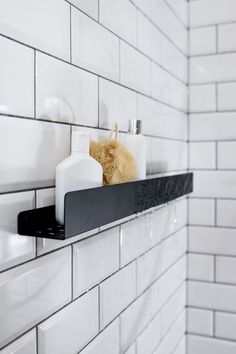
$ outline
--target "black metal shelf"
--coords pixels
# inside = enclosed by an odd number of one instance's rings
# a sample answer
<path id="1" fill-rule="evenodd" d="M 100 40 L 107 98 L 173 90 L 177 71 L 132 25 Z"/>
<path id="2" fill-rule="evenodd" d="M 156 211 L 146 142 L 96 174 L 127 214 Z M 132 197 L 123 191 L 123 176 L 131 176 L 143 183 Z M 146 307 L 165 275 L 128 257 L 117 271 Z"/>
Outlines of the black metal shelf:
<path id="1" fill-rule="evenodd" d="M 21 235 L 63 240 L 104 225 L 168 202 L 192 192 L 193 188 L 193 173 L 182 174 L 153 178 L 144 180 L 109 186 L 71 192 L 67 193 L 65 197 L 65 225 L 58 224 L 55 219 L 55 206 L 51 206 L 22 212 L 18 215 L 18 233 Z"/>

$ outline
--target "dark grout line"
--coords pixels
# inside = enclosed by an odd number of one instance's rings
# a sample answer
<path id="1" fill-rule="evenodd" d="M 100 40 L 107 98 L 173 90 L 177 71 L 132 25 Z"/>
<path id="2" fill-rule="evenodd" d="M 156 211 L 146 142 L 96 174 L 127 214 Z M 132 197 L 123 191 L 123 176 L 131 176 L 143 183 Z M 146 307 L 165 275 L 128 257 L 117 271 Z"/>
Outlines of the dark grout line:
<path id="1" fill-rule="evenodd" d="M 117 35 L 107 28 L 100 23 L 99 23 L 94 19 L 92 18 L 82 11 L 74 6 L 75 5 L 71 4 L 71 7 L 82 13 L 111 33 L 115 36 L 114 37 L 125 43 L 129 46 L 131 47 L 139 53 L 161 68 L 170 75 L 186 86 L 187 84 L 186 82 L 163 66 L 145 53 L 141 51 L 141 50 Z M 75 64 L 76 63 L 70 63 L 70 59 L 69 61 L 65 59 L 58 57 L 55 55 L 44 51 L 39 48 L 34 47 L 24 42 L 17 40 L 12 37 L 9 36 L 2 33 L 0 33 L 0 36 L 4 37 L 15 42 L 23 45 L 27 47 L 38 51 L 41 53 L 46 54 L 54 58 L 64 62 L 68 64 L 70 64 L 85 71 L 93 74 L 98 75 L 97 73 L 85 68 Z M 186 60 L 189 57 L 185 57 Z"/>
<path id="2" fill-rule="evenodd" d="M 161 28 L 157 26 L 155 22 L 150 18 L 148 16 L 145 12 L 132 1 L 134 0 L 129 0 L 132 5 L 150 22 L 164 37 L 169 42 L 186 58 L 187 58 L 187 53 L 186 53 L 178 46 L 176 44 Z M 184 25 L 184 30 L 188 31 L 187 30 L 186 27 Z M 182 26 L 184 24 L 180 21 L 178 22 L 181 23 Z"/>
<path id="3" fill-rule="evenodd" d="M 168 2 L 169 1 L 164 0 L 166 4 L 170 9 L 172 12 L 176 17 L 182 24 L 188 32 L 189 28 L 190 29 L 178 15 L 176 12 Z M 186 4 L 187 8 L 187 12 L 189 11 L 189 7 L 188 4 Z M 189 18 L 189 15 L 187 15 L 187 18 Z M 189 54 L 189 51 L 188 52 Z"/>

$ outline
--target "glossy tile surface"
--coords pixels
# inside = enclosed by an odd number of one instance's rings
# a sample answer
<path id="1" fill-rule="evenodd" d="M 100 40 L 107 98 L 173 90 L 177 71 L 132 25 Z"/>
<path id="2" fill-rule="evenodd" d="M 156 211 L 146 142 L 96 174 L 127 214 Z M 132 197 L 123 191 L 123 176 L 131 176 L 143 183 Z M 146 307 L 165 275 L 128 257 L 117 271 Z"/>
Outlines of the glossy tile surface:
<path id="1" fill-rule="evenodd" d="M 99 234 L 95 237 L 79 242 L 73 246 L 73 297 L 75 298 L 116 271 L 119 267 L 119 228 L 114 228 Z"/>
<path id="2" fill-rule="evenodd" d="M 147 55 L 154 61 L 176 76 L 182 81 L 187 82 L 187 72 L 186 70 L 187 58 L 169 41 L 166 38 L 144 15 L 138 12 L 138 47 L 141 51 Z"/>
<path id="3" fill-rule="evenodd" d="M 112 277 L 104 281 L 100 286 L 100 323 L 102 329 L 126 307 L 134 300 L 136 293 L 136 268 L 135 263 L 131 263 L 131 264 L 121 270 Z"/>
<path id="4" fill-rule="evenodd" d="M 138 115 L 137 110 L 137 94 L 133 91 L 115 84 L 106 80 L 100 79 L 99 82 L 99 95 L 100 99 L 99 106 L 99 126 L 102 128 L 107 128 L 111 129 L 113 122 L 116 121 L 121 131 L 128 131 L 128 119 L 136 119 Z"/>
<path id="5" fill-rule="evenodd" d="M 67 303 L 71 298 L 71 277 L 70 275 L 71 269 L 70 248 L 65 249 L 41 258 L 0 274 L 0 346 L 2 346 L 34 325 Z"/>
<path id="6" fill-rule="evenodd" d="M 1 78 L 0 91 L 0 113 L 9 114 L 14 114 L 33 117 L 34 113 L 34 97 L 33 93 L 34 87 L 34 51 L 3 37 L 0 37 L 0 49 L 1 53 L 0 60 L 0 74 Z"/>
<path id="7" fill-rule="evenodd" d="M 72 11 L 72 62 L 77 65 L 108 78 L 118 81 L 119 75 L 119 40 L 109 31 L 102 27 L 82 13 L 73 8 Z"/>
<path id="8" fill-rule="evenodd" d="M 7 0 L 2 0 L 0 6 L 0 33 L 39 49 L 65 59 L 69 59 L 70 52 L 70 44 L 69 40 L 70 32 L 70 27 L 69 23 L 70 17 L 70 11 L 69 4 L 62 0 L 24 0 L 20 2 L 16 0 L 10 2 Z"/>
<path id="9" fill-rule="evenodd" d="M 124 224 L 121 227 L 121 245 L 120 243 L 121 251 L 121 266 L 123 266 L 131 261 L 146 251 L 150 247 L 151 241 L 151 222 L 150 215 L 147 215 Z"/>
<path id="10" fill-rule="evenodd" d="M 136 50 L 125 43 L 121 41 L 120 52 L 120 81 L 122 84 L 140 92 L 150 95 L 151 93 L 151 62 L 146 57 Z M 139 69 L 142 68 L 142 70 Z"/>
<path id="11" fill-rule="evenodd" d="M 160 101 L 168 104 L 175 108 L 185 111 L 187 110 L 187 86 L 174 77 L 169 73 L 159 66 L 152 62 L 152 97 Z M 175 113 L 178 115 L 178 112 Z"/>
<path id="12" fill-rule="evenodd" d="M 118 319 L 111 324 L 94 339 L 85 349 L 81 351 L 81 354 L 103 354 L 107 353 L 118 354 L 120 353 L 119 348 L 119 319 Z"/>
<path id="13" fill-rule="evenodd" d="M 53 316 L 41 324 L 38 328 L 39 342 L 38 341 L 39 350 L 39 354 L 72 354 L 76 353 L 86 345 L 98 332 L 98 289 L 95 288 L 82 297 L 70 304 Z"/>
<path id="14" fill-rule="evenodd" d="M 35 240 L 30 237 L 19 236 L 17 233 L 17 217 L 19 212 L 30 209 L 34 208 L 35 197 L 33 191 L 30 192 L 0 195 L 0 270 L 6 269 L 17 264 L 35 257 Z"/>
<path id="15" fill-rule="evenodd" d="M 34 329 L 23 336 L 19 339 L 14 342 L 2 350 L 0 350 L 0 353 L 3 354 L 36 354 L 36 330 Z"/>
<path id="16" fill-rule="evenodd" d="M 98 78 L 95 76 L 80 69 L 65 63 L 43 54 L 37 52 L 36 63 L 36 94 L 36 116 L 39 118 L 55 121 L 59 121 L 90 126 L 97 126 L 98 122 L 98 93 L 97 89 L 98 85 Z"/>
<path id="17" fill-rule="evenodd" d="M 135 46 L 137 43 L 137 10 L 129 0 L 112 0 L 114 1 L 106 0 L 100 0 L 99 5 L 100 14 L 99 21 L 105 26 L 115 33 L 129 42 Z"/>
<path id="18" fill-rule="evenodd" d="M 142 119 L 143 133 L 148 135 L 160 137 L 167 137 L 181 139 L 186 139 L 187 133 L 186 126 L 187 118 L 185 114 L 151 99 L 147 97 L 142 95 L 138 95 L 138 116 L 143 118 Z"/>
<path id="19" fill-rule="evenodd" d="M 79 9 L 81 10 L 90 16 L 97 20 L 98 18 L 98 1 L 100 0 L 69 0 L 69 2 Z"/>
<path id="20" fill-rule="evenodd" d="M 188 329 L 189 333 L 192 333 L 205 335 L 212 336 L 213 334 L 213 311 L 203 310 L 199 309 L 189 308 L 188 311 Z"/>
<path id="21" fill-rule="evenodd" d="M 69 155 L 69 134 L 70 130 L 68 126 L 34 121 L 35 120 L 19 119 L 0 116 L 0 150 L 8 154 L 1 154 L 0 185 L 0 192 L 5 192 L 13 190 L 18 190 L 53 185 L 55 176 L 55 168 L 58 163 Z"/>
<path id="22" fill-rule="evenodd" d="M 236 81 L 236 69 L 234 65 L 236 56 L 235 52 L 227 54 L 223 54 L 213 55 L 191 58 L 190 61 L 190 83 L 206 83 L 215 82 Z"/>

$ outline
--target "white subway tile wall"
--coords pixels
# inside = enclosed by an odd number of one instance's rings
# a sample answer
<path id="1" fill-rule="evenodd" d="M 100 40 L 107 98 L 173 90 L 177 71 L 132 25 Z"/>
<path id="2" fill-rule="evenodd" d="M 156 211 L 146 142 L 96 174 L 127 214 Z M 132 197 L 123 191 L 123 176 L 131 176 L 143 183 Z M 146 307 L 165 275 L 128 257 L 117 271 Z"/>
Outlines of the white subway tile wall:
<path id="1" fill-rule="evenodd" d="M 232 354 L 236 352 L 235 320 L 236 302 L 236 279 L 235 275 L 236 257 L 236 161 L 235 157 L 236 147 L 236 73 L 235 69 L 236 47 L 236 2 L 232 0 L 194 0 L 189 2 L 190 26 L 190 53 L 189 130 L 189 166 L 194 172 L 194 192 L 189 201 L 189 222 L 188 289 L 188 319 L 187 323 L 188 341 L 187 354 Z"/>
<path id="2" fill-rule="evenodd" d="M 55 166 L 70 154 L 71 132 L 75 130 L 87 130 L 93 140 L 107 137 L 114 121 L 118 123 L 121 140 L 127 132 L 129 119 L 142 119 L 144 133 L 147 143 L 147 173 L 173 174 L 186 171 L 188 166 L 188 49 L 187 0 L 160 0 L 156 1 L 120 0 L 3 0 L 0 4 L 0 240 L 0 354 L 142 354 L 163 353 L 162 348 L 168 348 L 168 354 L 186 354 L 185 336 L 187 226 L 187 200 L 184 198 L 155 209 L 82 234 L 63 241 L 27 237 L 17 235 L 17 214 L 24 210 L 53 205 L 55 201 Z M 214 111 L 216 86 L 209 87 L 213 97 L 202 112 Z M 228 102 L 222 86 L 221 103 L 230 109 L 234 102 Z M 210 155 L 215 153 L 213 142 Z M 223 276 L 219 267 L 218 276 Z"/>

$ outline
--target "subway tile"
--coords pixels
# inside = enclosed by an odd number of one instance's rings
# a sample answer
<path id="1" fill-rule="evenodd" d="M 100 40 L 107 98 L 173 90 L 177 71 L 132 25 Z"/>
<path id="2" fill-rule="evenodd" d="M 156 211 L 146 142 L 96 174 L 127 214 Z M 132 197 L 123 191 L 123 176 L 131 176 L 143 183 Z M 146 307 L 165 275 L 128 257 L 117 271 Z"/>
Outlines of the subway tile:
<path id="1" fill-rule="evenodd" d="M 186 336 L 185 334 L 175 350 L 173 354 L 186 354 Z"/>
<path id="2" fill-rule="evenodd" d="M 236 83 L 221 83 L 223 84 L 218 84 L 218 109 L 223 111 L 227 111 L 234 110 L 236 109 Z"/>
<path id="3" fill-rule="evenodd" d="M 137 341 L 137 354 L 144 354 L 153 353 L 160 341 L 160 329 L 161 331 L 160 315 L 157 315 L 150 323 L 147 327 L 138 338 Z"/>
<path id="4" fill-rule="evenodd" d="M 154 352 L 154 354 L 171 354 L 171 347 L 170 338 L 171 334 L 169 331 L 169 334 L 165 336 L 165 338 L 161 341 L 159 346 L 158 346 Z"/>
<path id="5" fill-rule="evenodd" d="M 132 47 L 121 41 L 120 46 L 120 80 L 121 84 L 125 85 L 133 89 L 146 94 L 149 95 L 151 94 L 151 61 L 146 57 Z M 139 69 L 142 68 L 142 70 Z"/>
<path id="6" fill-rule="evenodd" d="M 120 353 L 119 348 L 119 319 L 118 319 L 111 324 L 94 339 L 85 349 L 80 352 L 82 354 L 103 354 L 107 353 L 118 354 Z"/>
<path id="7" fill-rule="evenodd" d="M 156 247 L 152 249 L 137 260 L 137 285 L 138 293 L 142 292 L 156 279 L 162 274 L 182 256 L 186 253 L 187 245 L 187 238 L 186 227 L 177 232 L 171 237 Z"/>
<path id="8" fill-rule="evenodd" d="M 16 0 L 10 3 L 8 0 L 2 0 L 0 6 L 0 33 L 39 49 L 64 59 L 69 60 L 70 56 L 70 7 L 68 3 L 62 0 L 49 0 L 47 1 L 37 0 L 33 2 L 30 0 L 24 0 L 20 2 Z"/>
<path id="9" fill-rule="evenodd" d="M 119 39 L 110 32 L 88 17 L 74 8 L 72 8 L 72 62 L 77 65 L 113 80 L 118 81 L 119 77 Z"/>
<path id="10" fill-rule="evenodd" d="M 137 10 L 129 0 L 112 0 L 114 1 L 106 0 L 100 0 L 99 5 L 100 16 L 99 17 L 99 21 L 117 35 L 126 40 L 135 46 L 137 43 Z"/>
<path id="11" fill-rule="evenodd" d="M 121 266 L 125 265 L 149 249 L 151 245 L 151 222 L 150 215 L 146 215 L 141 217 L 140 217 L 121 225 L 121 235 L 120 248 Z"/>
<path id="12" fill-rule="evenodd" d="M 150 289 L 136 299 L 134 303 L 125 310 L 121 315 L 121 352 L 124 353 L 138 336 L 144 328 L 150 321 L 152 316 L 150 308 L 151 304 L 152 297 Z"/>
<path id="13" fill-rule="evenodd" d="M 40 258 L 0 274 L 0 300 L 0 321 L 1 325 L 0 336 L 0 346 L 4 345 L 35 325 L 70 301 L 71 297 L 71 263 L 70 248 L 64 249 Z"/>
<path id="14" fill-rule="evenodd" d="M 202 282 L 188 281 L 188 306 L 199 307 L 205 309 L 219 310 L 220 311 L 235 312 L 236 306 L 235 300 L 236 292 L 236 286 Z"/>
<path id="15" fill-rule="evenodd" d="M 14 190 L 18 190 L 41 187 L 46 187 L 54 184 L 55 168 L 59 162 L 68 156 L 69 152 L 69 135 L 70 131 L 69 126 L 36 121 L 32 120 L 12 118 L 0 116 L 0 151 L 7 151 L 7 154 L 3 154 L 1 160 L 0 192 L 6 192 Z"/>
<path id="16" fill-rule="evenodd" d="M 125 350 L 125 354 L 136 354 L 136 342 L 132 344 L 126 352 Z"/>
<path id="17" fill-rule="evenodd" d="M 167 334 L 162 340 L 160 344 L 154 353 L 155 354 L 174 354 L 178 353 L 183 354 L 185 353 L 185 346 L 183 342 L 184 337 L 185 333 L 185 324 L 186 320 L 185 319 L 186 315 L 184 310 L 169 330 Z"/>
<path id="18" fill-rule="evenodd" d="M 161 0 L 155 1 L 149 1 L 135 0 L 134 2 L 138 7 L 158 28 L 163 33 L 173 42 L 174 42 L 176 46 L 186 53 L 187 51 L 187 32 L 185 27 L 173 12 L 171 8 L 167 5 L 165 1 Z"/>
<path id="19" fill-rule="evenodd" d="M 192 225 L 197 225 L 214 226 L 215 224 L 215 201 L 212 199 L 194 199 L 190 198 L 189 201 L 189 224 Z"/>
<path id="20" fill-rule="evenodd" d="M 98 14 L 99 10 L 98 1 L 100 0 L 68 0 L 70 3 L 79 9 L 95 19 L 96 20 L 98 20 Z"/>
<path id="21" fill-rule="evenodd" d="M 152 96 L 156 99 L 160 101 L 168 104 L 180 110 L 187 111 L 187 99 L 188 95 L 187 90 L 187 86 L 183 83 L 174 77 L 162 68 L 154 63 L 152 63 L 152 76 L 151 80 L 152 86 Z"/>
<path id="22" fill-rule="evenodd" d="M 185 142 L 169 140 L 152 138 L 151 141 L 151 154 L 149 157 L 149 168 L 147 172 L 149 174 L 153 174 L 163 172 L 183 170 L 187 168 L 187 143 Z"/>
<path id="23" fill-rule="evenodd" d="M 100 325 L 102 329 L 117 316 L 121 312 L 135 299 L 136 291 L 136 266 L 135 262 L 133 262 L 103 282 L 100 286 Z"/>
<path id="24" fill-rule="evenodd" d="M 206 142 L 196 143 L 193 142 L 189 144 L 189 165 L 190 169 L 212 169 L 216 168 L 216 147 L 215 143 Z"/>
<path id="25" fill-rule="evenodd" d="M 215 85 L 195 85 L 197 86 L 190 85 L 189 88 L 190 112 L 205 112 L 216 111 L 216 90 Z"/>
<path id="26" fill-rule="evenodd" d="M 11 344 L 6 347 L 2 350 L 0 350 L 0 353 L 3 354 L 36 354 L 36 329 L 33 329 L 33 330 L 29 332 L 15 341 Z"/>
<path id="27" fill-rule="evenodd" d="M 219 142 L 218 145 L 218 168 L 221 169 L 236 169 L 235 152 L 236 146 L 236 142 Z"/>
<path id="28" fill-rule="evenodd" d="M 225 112 L 223 113 L 216 113 L 194 114 L 190 115 L 190 140 L 228 140 L 236 138 L 236 114 L 232 112 Z"/>
<path id="29" fill-rule="evenodd" d="M 187 82 L 187 60 L 185 56 L 169 41 L 166 38 L 143 14 L 139 12 L 138 15 L 138 48 L 147 55 L 153 60 L 162 66 L 176 76 L 182 81 Z"/>
<path id="30" fill-rule="evenodd" d="M 95 288 L 77 300 L 73 302 L 42 323 L 38 327 L 38 354 L 73 354 L 77 352 L 85 346 L 98 332 L 98 288 Z"/>
<path id="31" fill-rule="evenodd" d="M 32 118 L 34 115 L 34 54 L 33 50 L 25 47 L 4 37 L 0 37 L 0 49 L 1 53 L 0 60 L 0 74 L 1 78 L 0 93 L 0 113 L 27 116 Z"/>
<path id="32" fill-rule="evenodd" d="M 230 257 L 223 257 L 217 256 L 216 259 L 216 281 L 222 283 L 236 284 L 236 276 L 234 271 L 236 264 L 236 258 Z"/>
<path id="33" fill-rule="evenodd" d="M 177 291 L 165 305 L 161 311 L 160 314 L 161 336 L 162 339 L 167 335 L 173 325 L 175 326 L 175 321 L 179 316 L 182 317 L 183 313 L 185 318 L 186 316 L 185 312 L 186 300 L 186 288 L 184 284 L 178 291 L 177 289 Z M 181 338 L 184 333 L 184 330 L 181 336 Z M 171 352 L 172 352 L 174 348 L 173 347 Z"/>
<path id="34" fill-rule="evenodd" d="M 138 115 L 137 110 L 137 93 L 121 86 L 113 83 L 106 80 L 100 79 L 99 84 L 99 126 L 102 128 L 111 128 L 114 121 L 118 124 L 119 130 L 126 131 L 128 130 L 128 119 L 137 119 Z"/>
<path id="35" fill-rule="evenodd" d="M 138 258 L 137 263 L 137 288 L 138 294 L 142 293 L 145 289 L 149 287 L 154 280 L 158 278 L 162 273 L 163 269 L 163 262 L 162 258 L 165 257 L 165 252 L 162 253 L 162 245 L 158 246 L 146 253 L 142 256 Z"/>
<path id="36" fill-rule="evenodd" d="M 231 22 L 236 20 L 236 4 L 234 0 L 217 0 L 217 7 L 215 0 L 207 0 L 209 1 L 201 0 L 196 1 L 192 1 L 189 3 L 190 19 L 190 25 L 191 27 L 208 25 L 221 23 L 226 22 Z"/>
<path id="37" fill-rule="evenodd" d="M 89 126 L 98 126 L 98 78 L 95 76 L 80 69 L 46 55 L 37 52 L 36 63 L 36 114 L 38 118 L 50 120 L 59 121 Z"/>
<path id="38" fill-rule="evenodd" d="M 121 351 L 124 352 L 140 334 L 151 320 L 154 314 L 160 310 L 171 295 L 174 294 L 186 278 L 186 258 L 182 257 L 175 265 L 168 270 L 158 281 L 153 284 L 153 286 L 146 291 L 129 306 L 121 315 Z"/>
<path id="39" fill-rule="evenodd" d="M 196 171 L 194 174 L 195 185 L 194 189 L 193 196 L 201 197 L 218 198 L 232 198 L 236 197 L 236 171 Z"/>
<path id="40" fill-rule="evenodd" d="M 187 119 L 185 114 L 163 104 L 142 95 L 138 95 L 138 116 L 142 119 L 143 129 L 143 133 L 149 135 L 163 137 L 167 137 L 181 139 L 186 139 L 187 135 Z"/>
<path id="41" fill-rule="evenodd" d="M 189 227 L 189 251 L 192 252 L 212 254 L 225 255 L 229 255 L 236 256 L 236 245 L 235 230 L 231 229 L 224 228 L 210 227 Z"/>
<path id="42" fill-rule="evenodd" d="M 236 79 L 236 68 L 234 64 L 236 59 L 236 53 L 231 53 L 229 54 L 221 54 L 190 58 L 190 84 L 202 83 L 206 83 L 227 81 L 231 81 Z"/>
<path id="43" fill-rule="evenodd" d="M 185 0 L 166 0 L 167 2 L 173 10 L 177 16 L 185 25 L 186 26 L 188 26 L 189 19 L 188 18 L 188 2 Z"/>
<path id="44" fill-rule="evenodd" d="M 158 243 L 164 239 L 171 234 L 175 232 L 185 226 L 187 222 L 187 204 L 186 199 L 183 199 L 167 205 L 158 209 L 152 213 L 152 227 L 151 242 L 152 246 Z"/>
<path id="45" fill-rule="evenodd" d="M 236 327 L 236 315 L 234 314 L 216 312 L 215 317 L 215 333 L 216 337 L 218 337 L 222 339 L 227 339 L 235 341 L 236 339 L 235 329 Z"/>
<path id="46" fill-rule="evenodd" d="M 73 297 L 75 298 L 110 275 L 112 273 L 119 269 L 119 228 L 114 228 L 99 234 L 96 236 L 80 242 L 73 246 Z"/>
<path id="47" fill-rule="evenodd" d="M 188 256 L 188 278 L 192 280 L 213 281 L 214 281 L 214 258 L 215 257 L 206 255 L 194 254 L 189 253 Z"/>
<path id="48" fill-rule="evenodd" d="M 179 260 L 166 272 L 155 282 L 151 288 L 151 296 L 150 307 L 151 313 L 158 313 L 167 302 L 171 299 L 174 294 L 178 293 L 178 298 L 183 299 L 183 296 L 180 294 L 186 294 L 185 283 L 187 276 L 186 272 L 187 268 L 186 260 L 186 256 L 184 256 Z M 168 328 L 163 324 L 162 327 L 162 336 L 163 338 L 164 328 Z"/>
<path id="49" fill-rule="evenodd" d="M 17 217 L 19 212 L 34 208 L 34 191 L 30 192 L 0 195 L 0 263 L 0 271 L 16 265 L 23 262 L 35 257 L 35 238 L 28 237 L 24 236 L 19 236 L 17 233 Z"/>
<path id="50" fill-rule="evenodd" d="M 166 39 L 156 27 L 139 11 L 138 14 L 138 48 L 152 59 L 160 64 L 162 64 L 162 56 L 165 56 L 164 55 L 161 51 L 161 47 L 164 46 L 163 42 L 167 40 Z"/>
<path id="51" fill-rule="evenodd" d="M 235 217 L 236 213 L 236 201 L 234 200 L 218 200 L 217 203 L 217 225 L 219 226 L 232 227 L 236 227 L 236 221 Z"/>
<path id="52" fill-rule="evenodd" d="M 154 6 L 150 14 L 152 20 L 159 29 L 180 49 L 187 55 L 187 30 L 186 28 L 173 12 L 172 10 L 167 4 L 164 0 L 160 0 L 156 1 L 148 1 Z M 174 1 L 172 1 L 172 5 L 174 5 Z"/>
<path id="53" fill-rule="evenodd" d="M 170 336 L 171 340 L 170 344 L 171 346 L 171 351 L 175 354 L 175 349 L 181 352 L 181 350 L 185 352 L 185 347 L 184 343 L 183 343 L 186 331 L 186 314 L 185 310 L 184 310 L 181 315 L 180 315 L 171 329 Z M 181 347 L 176 349 L 176 348 L 180 342 Z"/>
<path id="54" fill-rule="evenodd" d="M 235 38 L 236 24 L 234 23 L 229 23 L 231 24 L 220 25 L 218 28 L 218 44 L 219 52 L 235 51 L 236 49 L 236 42 Z M 236 16 L 235 19 L 236 21 Z"/>
<path id="55" fill-rule="evenodd" d="M 91 230 L 77 235 L 64 240 L 58 240 L 42 238 L 37 238 L 37 255 L 42 255 L 52 251 L 58 249 L 87 238 L 96 234 L 100 231 L 97 227 L 96 229 Z"/>
<path id="56" fill-rule="evenodd" d="M 190 55 L 193 56 L 195 55 L 210 54 L 216 53 L 216 27 L 212 26 L 213 27 L 196 28 L 190 29 Z"/>
<path id="57" fill-rule="evenodd" d="M 224 353 L 225 354 L 234 354 L 236 350 L 236 343 L 221 340 L 214 338 L 207 338 L 199 336 L 188 335 L 188 353 L 191 354 L 210 354 L 208 353 L 220 354 Z"/>
<path id="58" fill-rule="evenodd" d="M 188 324 L 188 333 L 203 335 L 208 336 L 213 336 L 213 311 L 204 310 L 191 308 L 188 308 L 188 314 L 187 318 Z"/>

